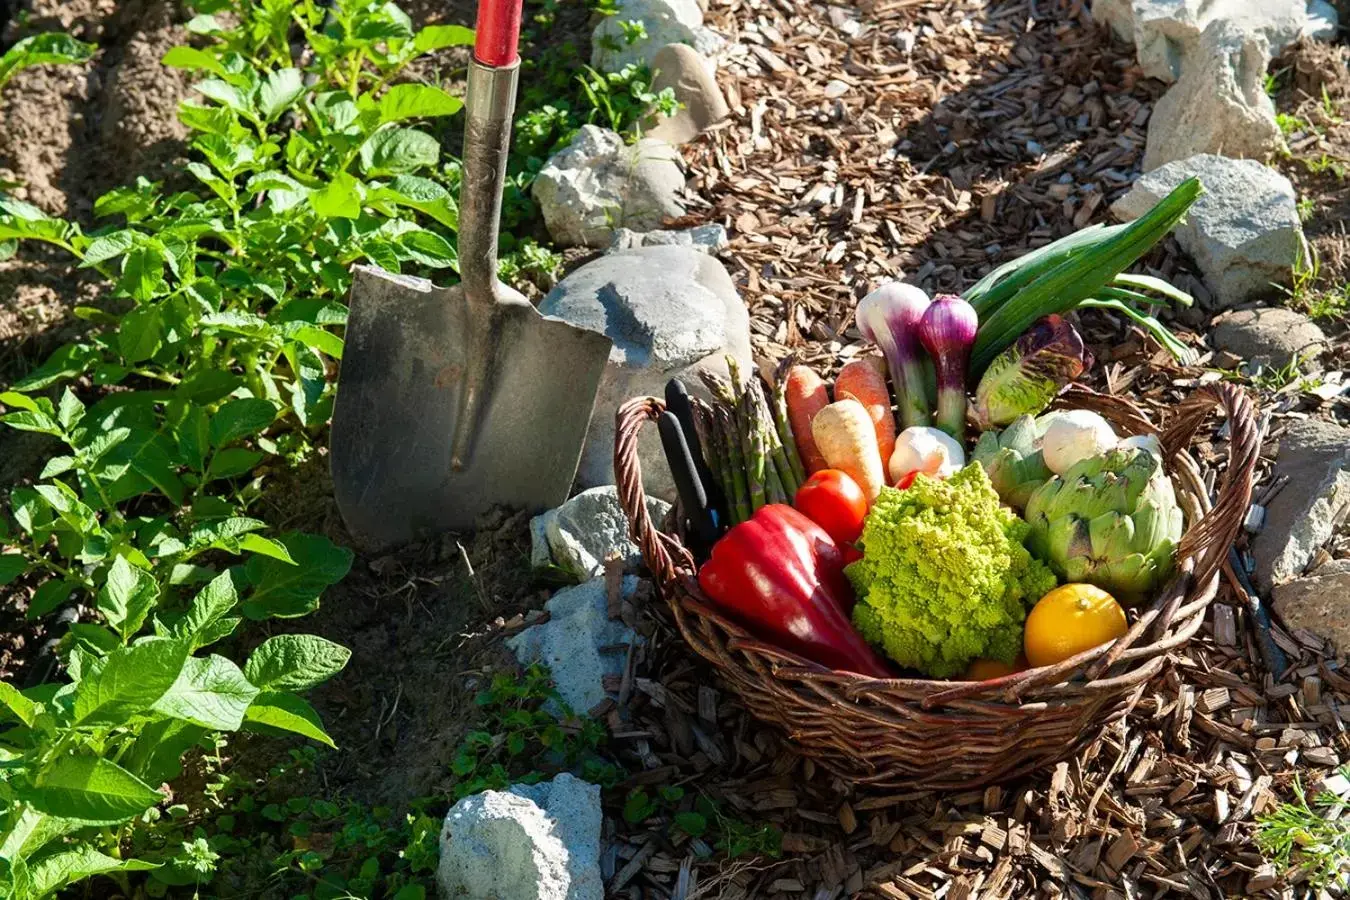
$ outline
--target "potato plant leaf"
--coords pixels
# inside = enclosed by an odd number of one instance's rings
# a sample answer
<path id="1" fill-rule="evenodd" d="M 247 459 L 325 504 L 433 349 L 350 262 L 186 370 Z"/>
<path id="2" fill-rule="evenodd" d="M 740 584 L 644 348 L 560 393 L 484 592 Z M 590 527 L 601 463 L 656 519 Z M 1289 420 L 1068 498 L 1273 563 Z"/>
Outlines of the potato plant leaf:
<path id="1" fill-rule="evenodd" d="M 204 658 L 189 657 L 174 683 L 154 704 L 153 711 L 211 729 L 233 731 L 239 728 L 245 712 L 258 692 L 258 688 L 249 682 L 237 666 L 226 658 L 214 654 Z"/>
<path id="2" fill-rule="evenodd" d="M 414 36 L 414 49 L 421 54 L 456 46 L 472 46 L 475 40 L 475 33 L 472 29 L 455 25 L 432 25 L 422 29 Z"/>
<path id="3" fill-rule="evenodd" d="M 328 679 L 343 669 L 350 658 L 350 650 L 317 635 L 274 635 L 254 650 L 245 666 L 244 672 L 249 681 L 265 690 L 306 690 Z"/>
<path id="4" fill-rule="evenodd" d="M 20 70 L 39 64 L 81 63 L 90 59 L 96 50 L 96 46 L 79 41 L 63 33 L 53 32 L 30 36 L 17 42 L 0 56 L 0 88 Z"/>
<path id="5" fill-rule="evenodd" d="M 353 554 L 349 549 L 335 545 L 325 537 L 308 534 L 288 534 L 281 539 L 296 563 L 291 564 L 259 555 L 252 556 L 245 565 L 245 574 L 253 590 L 242 606 L 243 614 L 250 619 L 260 620 L 272 617 L 292 617 L 305 614 L 316 608 L 322 591 L 345 576 L 351 565 Z"/>
<path id="6" fill-rule="evenodd" d="M 411 128 L 390 128 L 375 133 L 361 146 L 360 157 L 363 171 L 367 176 L 376 177 L 411 173 L 439 162 L 440 144 L 428 134 Z"/>
<path id="7" fill-rule="evenodd" d="M 32 790 L 19 792 L 19 797 L 38 811 L 53 816 L 81 821 L 93 825 L 112 825 L 128 820 L 161 801 L 164 796 L 137 777 L 109 760 L 90 755 L 63 756 L 37 776 Z"/>
<path id="8" fill-rule="evenodd" d="M 132 646 L 111 653 L 97 670 L 83 673 L 75 689 L 73 717 L 76 725 L 116 725 L 150 709 L 175 683 L 188 657 L 188 648 L 184 642 L 173 640 L 157 640 Z"/>
<path id="9" fill-rule="evenodd" d="M 30 865 L 30 896 L 41 897 L 52 894 L 69 884 L 97 875 L 106 875 L 114 872 L 147 871 L 159 868 L 158 864 L 136 859 L 117 859 L 88 846 L 78 846 L 73 849 L 61 851 L 44 857 Z"/>
<path id="10" fill-rule="evenodd" d="M 429 118 L 453 115 L 463 107 L 463 102 L 438 87 L 419 84 L 400 84 L 392 87 L 380 98 L 378 107 L 382 123 L 395 122 L 413 118 Z"/>
<path id="11" fill-rule="evenodd" d="M 292 693 L 281 691 L 265 691 L 257 696 L 245 715 L 245 723 L 286 731 L 308 737 L 335 749 L 336 744 L 323 728 L 318 715 L 307 701 Z"/>
<path id="12" fill-rule="evenodd" d="M 104 586 L 99 592 L 97 602 L 98 608 L 110 626 L 118 632 L 125 643 L 139 630 L 159 597 L 159 587 L 149 573 L 130 564 L 124 556 L 118 555 L 109 570 Z"/>

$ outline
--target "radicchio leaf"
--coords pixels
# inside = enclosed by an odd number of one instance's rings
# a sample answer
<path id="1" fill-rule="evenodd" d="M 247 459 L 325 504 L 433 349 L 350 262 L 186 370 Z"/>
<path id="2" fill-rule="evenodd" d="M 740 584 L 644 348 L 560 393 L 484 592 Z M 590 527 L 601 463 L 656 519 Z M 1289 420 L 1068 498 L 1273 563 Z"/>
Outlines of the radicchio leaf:
<path id="1" fill-rule="evenodd" d="M 1013 344 L 996 357 L 985 372 L 975 392 L 974 416 L 982 429 L 1005 426 L 1021 415 L 1036 415 L 1046 410 L 1057 393 L 1092 366 L 1093 358 L 1075 328 L 1059 315 L 1050 315 L 1039 320 Z"/>

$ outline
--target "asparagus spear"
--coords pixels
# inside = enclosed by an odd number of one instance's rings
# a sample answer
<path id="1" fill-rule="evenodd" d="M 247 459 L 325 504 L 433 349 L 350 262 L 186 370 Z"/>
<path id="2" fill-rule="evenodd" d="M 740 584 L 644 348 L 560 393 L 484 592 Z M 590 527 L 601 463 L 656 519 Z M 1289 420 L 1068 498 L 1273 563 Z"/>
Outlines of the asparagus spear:
<path id="1" fill-rule="evenodd" d="M 694 416 L 695 429 L 701 446 L 705 448 L 705 460 L 712 472 L 713 479 L 725 494 L 729 489 L 726 471 L 723 464 L 723 449 L 720 444 L 720 436 L 714 420 L 712 411 L 708 404 L 697 397 L 691 397 L 691 406 Z"/>
<path id="2" fill-rule="evenodd" d="M 785 502 L 791 503 L 799 484 L 792 471 L 785 449 L 773 418 L 762 382 L 757 377 L 753 382 L 751 389 L 755 396 L 755 405 L 759 422 L 765 434 L 772 465 L 776 470 L 785 495 Z"/>
<path id="3" fill-rule="evenodd" d="M 701 379 L 715 399 L 729 408 L 735 409 L 736 399 L 732 387 L 728 381 L 712 372 L 703 369 L 700 373 Z"/>
<path id="4" fill-rule="evenodd" d="M 717 407 L 716 414 L 720 444 L 724 448 L 729 471 L 729 480 L 728 493 L 733 510 L 733 516 L 736 522 L 743 522 L 750 518 L 752 511 L 747 483 L 745 458 L 732 414 L 726 407 Z"/>
<path id="5" fill-rule="evenodd" d="M 790 502 L 776 465 L 770 460 L 766 466 L 766 498 L 768 503 L 785 504 Z M 761 443 L 764 436 L 761 432 Z"/>
<path id="6" fill-rule="evenodd" d="M 750 396 L 748 392 L 742 392 L 736 407 L 736 428 L 739 434 L 746 460 L 746 471 L 752 510 L 756 511 L 766 504 L 765 482 L 767 477 L 765 448 L 762 442 L 758 439 L 750 406 Z"/>
<path id="7" fill-rule="evenodd" d="M 787 372 L 794 362 L 793 356 L 789 356 L 780 363 L 775 373 L 771 407 L 775 426 L 782 444 L 797 487 L 806 480 L 806 473 L 797 448 L 796 442 L 787 413 L 786 389 L 787 381 Z"/>

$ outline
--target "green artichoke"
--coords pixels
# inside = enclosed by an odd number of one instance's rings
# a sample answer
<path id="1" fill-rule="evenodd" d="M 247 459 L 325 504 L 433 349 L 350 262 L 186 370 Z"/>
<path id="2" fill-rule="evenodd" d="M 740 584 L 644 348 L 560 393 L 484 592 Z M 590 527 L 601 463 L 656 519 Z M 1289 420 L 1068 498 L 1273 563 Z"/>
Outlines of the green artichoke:
<path id="1" fill-rule="evenodd" d="M 987 431 L 982 434 L 973 451 L 973 459 L 983 467 L 1002 501 L 1020 512 L 1024 509 L 1032 493 L 1052 478 L 1053 474 L 1045 464 L 1041 451 L 1035 447 L 1036 424 L 1030 415 L 1017 417 L 1003 432 Z"/>
<path id="2" fill-rule="evenodd" d="M 1183 518 L 1172 483 L 1163 470 L 1161 460 L 1143 448 L 1123 447 L 1081 461 L 1032 492 L 1024 516 L 1032 528 L 1027 546 L 1066 582 L 1091 584 L 1110 592 L 1123 605 L 1133 605 L 1146 600 L 1173 570 L 1175 550 L 1183 532 Z"/>

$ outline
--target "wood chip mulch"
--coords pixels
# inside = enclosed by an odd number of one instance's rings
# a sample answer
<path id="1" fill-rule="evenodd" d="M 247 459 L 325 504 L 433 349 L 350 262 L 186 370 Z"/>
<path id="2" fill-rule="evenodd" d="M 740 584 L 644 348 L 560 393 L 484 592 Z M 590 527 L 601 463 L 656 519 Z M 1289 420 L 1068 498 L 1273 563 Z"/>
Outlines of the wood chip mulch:
<path id="1" fill-rule="evenodd" d="M 790 740 L 752 718 L 686 648 L 648 585 L 622 614 L 649 638 L 645 652 L 616 685 L 621 703 L 604 712 L 618 756 L 634 774 L 620 788 L 682 784 L 688 793 L 678 806 L 640 824 L 629 823 L 614 809 L 606 819 L 607 850 L 601 862 L 609 897 L 742 898 L 833 900 L 843 897 L 922 898 L 1090 897 L 1099 900 L 1175 895 L 1196 897 L 1291 896 L 1292 887 L 1253 844 L 1257 818 L 1291 796 L 1294 782 L 1350 791 L 1334 770 L 1350 757 L 1350 674 L 1329 660 L 1322 642 L 1310 634 L 1274 632 L 1291 665 L 1278 681 L 1264 670 L 1245 611 L 1224 597 L 1212 607 L 1207 625 L 1188 648 L 1174 656 L 1175 671 L 1152 685 L 1128 720 L 1109 727 L 1087 750 L 1054 769 L 1007 785 L 962 793 L 926 791 L 879 793 L 844 782 L 794 752 Z M 692 840 L 671 827 L 674 812 L 691 809 L 699 794 L 715 801 L 726 816 L 750 826 L 775 825 L 783 834 L 782 856 L 729 858 L 714 852 L 712 835 Z"/>
<path id="2" fill-rule="evenodd" d="M 1245 605 L 1225 585 L 1204 629 L 1125 721 L 1109 726 L 1089 749 L 1054 769 L 1011 784 L 965 793 L 875 793 L 841 781 L 795 751 L 779 733 L 753 719 L 683 644 L 648 583 L 622 615 L 648 638 L 616 688 L 621 702 L 604 714 L 632 777 L 623 787 L 685 784 L 684 810 L 704 794 L 736 821 L 781 829 L 783 855 L 730 858 L 672 828 L 672 808 L 636 826 L 612 809 L 606 819 L 605 895 L 624 898 L 823 900 L 842 898 L 1094 898 L 1296 896 L 1302 875 L 1278 872 L 1253 841 L 1258 817 L 1292 795 L 1294 783 L 1350 790 L 1334 770 L 1350 757 L 1350 678 L 1313 634 L 1273 631 L 1290 667 L 1272 676 L 1263 665 Z M 708 23 L 740 44 L 720 74 L 734 117 L 687 151 L 691 186 L 707 206 L 696 215 L 727 225 L 732 241 L 725 258 L 750 310 L 756 354 L 766 366 L 792 352 L 825 371 L 864 349 L 850 316 L 855 302 L 879 281 L 906 277 L 933 291 L 962 289 L 1001 262 L 1097 220 L 1137 175 L 1149 112 L 1163 86 L 1140 78 L 1129 49 L 1113 43 L 1089 21 L 1085 3 L 874 0 L 829 7 L 779 0 L 711 0 Z M 1141 333 L 1105 316 L 1086 315 L 1082 325 L 1101 355 L 1093 386 L 1130 394 L 1156 414 L 1236 362 L 1204 353 L 1199 368 L 1181 369 Z M 1174 246 L 1164 245 L 1147 259 L 1149 269 L 1203 298 L 1205 290 Z M 1284 418 L 1307 415 L 1316 398 L 1287 393 L 1271 398 L 1263 480 Z M 1222 424 L 1197 451 L 1219 476 L 1226 447 Z"/>

